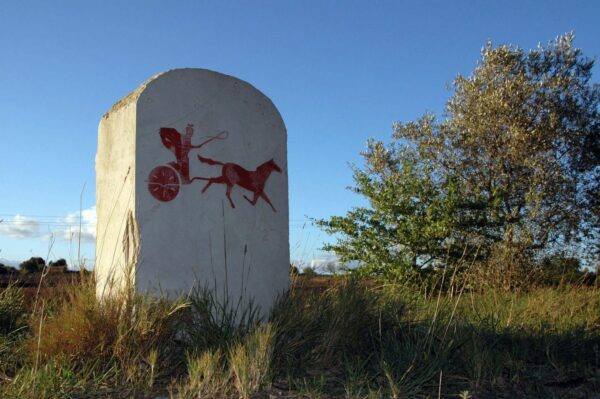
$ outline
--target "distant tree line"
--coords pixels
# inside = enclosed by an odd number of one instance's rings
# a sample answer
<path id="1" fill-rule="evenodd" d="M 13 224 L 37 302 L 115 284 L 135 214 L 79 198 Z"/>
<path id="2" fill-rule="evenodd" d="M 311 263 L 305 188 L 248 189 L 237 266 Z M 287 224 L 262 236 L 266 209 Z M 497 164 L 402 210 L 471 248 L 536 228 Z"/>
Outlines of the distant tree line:
<path id="1" fill-rule="evenodd" d="M 46 261 L 40 257 L 32 257 L 27 260 L 20 263 L 18 269 L 4 264 L 0 263 L 0 275 L 16 273 L 26 274 L 42 272 L 46 266 L 51 268 L 55 268 L 57 270 L 62 269 L 62 271 L 66 271 L 68 266 L 66 260 L 62 258 L 55 261 L 51 261 L 46 265 Z"/>

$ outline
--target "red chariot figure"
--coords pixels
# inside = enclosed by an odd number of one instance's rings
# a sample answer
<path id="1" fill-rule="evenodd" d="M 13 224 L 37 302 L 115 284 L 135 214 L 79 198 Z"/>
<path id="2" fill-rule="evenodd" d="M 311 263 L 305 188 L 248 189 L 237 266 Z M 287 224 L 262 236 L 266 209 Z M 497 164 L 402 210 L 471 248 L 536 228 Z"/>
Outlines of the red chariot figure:
<path id="1" fill-rule="evenodd" d="M 192 149 L 198 149 L 210 142 L 216 139 L 226 139 L 228 134 L 225 130 L 218 135 L 210 137 L 201 143 L 196 145 L 192 144 L 192 137 L 194 133 L 194 129 L 192 124 L 188 124 L 183 135 L 174 128 L 166 127 L 162 127 L 159 132 L 163 145 L 172 152 L 176 160 L 168 163 L 168 166 L 165 165 L 156 167 L 150 172 L 148 180 L 148 188 L 151 195 L 159 201 L 166 202 L 173 200 L 178 194 L 180 184 L 184 185 L 191 184 L 189 164 L 189 154 Z"/>

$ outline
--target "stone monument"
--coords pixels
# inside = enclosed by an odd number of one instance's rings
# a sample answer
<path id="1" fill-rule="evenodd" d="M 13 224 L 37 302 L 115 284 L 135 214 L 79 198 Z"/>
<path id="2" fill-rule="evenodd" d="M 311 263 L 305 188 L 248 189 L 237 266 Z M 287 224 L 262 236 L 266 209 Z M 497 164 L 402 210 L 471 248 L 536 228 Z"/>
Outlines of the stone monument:
<path id="1" fill-rule="evenodd" d="M 171 296 L 185 293 L 197 284 L 214 290 L 219 300 L 228 298 L 230 304 L 254 302 L 265 316 L 277 296 L 289 286 L 289 240 L 287 161 L 287 137 L 284 122 L 270 99 L 249 84 L 233 77 L 202 69 L 175 69 L 155 76 L 117 103 L 103 116 L 99 126 L 98 150 L 96 158 L 97 234 L 95 271 L 98 297 L 114 294 L 131 282 L 138 291 L 166 293 Z"/>

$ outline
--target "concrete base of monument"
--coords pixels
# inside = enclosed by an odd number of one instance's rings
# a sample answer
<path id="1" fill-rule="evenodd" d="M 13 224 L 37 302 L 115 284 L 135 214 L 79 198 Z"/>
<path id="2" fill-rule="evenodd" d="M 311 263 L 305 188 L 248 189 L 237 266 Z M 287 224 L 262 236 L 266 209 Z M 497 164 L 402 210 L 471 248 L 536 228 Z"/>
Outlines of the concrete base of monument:
<path id="1" fill-rule="evenodd" d="M 96 262 L 97 294 L 101 297 L 132 284 L 137 291 L 174 296 L 188 293 L 198 287 L 211 289 L 220 303 L 246 308 L 251 304 L 267 314 L 275 300 L 289 285 L 289 239 L 287 161 L 287 137 L 284 123 L 276 108 L 266 96 L 249 84 L 233 77 L 202 69 L 177 69 L 155 76 L 116 104 L 101 120 L 96 161 L 97 183 L 97 245 Z"/>

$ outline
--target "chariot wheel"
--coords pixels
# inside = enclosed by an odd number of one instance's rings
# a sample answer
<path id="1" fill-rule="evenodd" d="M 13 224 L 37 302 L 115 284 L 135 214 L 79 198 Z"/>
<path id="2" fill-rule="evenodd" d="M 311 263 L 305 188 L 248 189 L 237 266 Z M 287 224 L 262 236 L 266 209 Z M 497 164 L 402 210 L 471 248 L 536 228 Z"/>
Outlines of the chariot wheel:
<path id="1" fill-rule="evenodd" d="M 173 168 L 166 166 L 156 166 L 150 173 L 148 179 L 148 189 L 151 195 L 156 199 L 163 202 L 168 202 L 174 199 L 178 195 L 180 184 L 179 178 L 177 173 Z"/>

